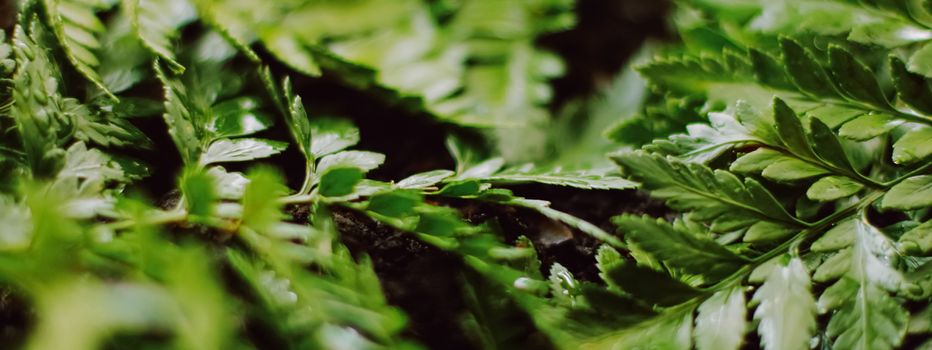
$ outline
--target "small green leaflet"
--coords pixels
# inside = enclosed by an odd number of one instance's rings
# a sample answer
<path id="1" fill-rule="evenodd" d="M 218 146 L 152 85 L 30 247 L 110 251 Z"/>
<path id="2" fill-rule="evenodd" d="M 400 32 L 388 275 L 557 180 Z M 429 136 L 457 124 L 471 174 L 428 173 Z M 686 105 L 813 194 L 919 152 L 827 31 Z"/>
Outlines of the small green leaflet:
<path id="1" fill-rule="evenodd" d="M 932 220 L 930 220 L 908 231 L 899 238 L 899 248 L 908 253 L 916 253 L 929 254 L 932 250 Z"/>
<path id="2" fill-rule="evenodd" d="M 244 96 L 224 101 L 217 104 L 211 107 L 212 116 L 209 121 L 206 129 L 216 137 L 233 137 L 250 135 L 267 129 L 272 126 L 273 122 L 272 118 L 259 110 L 260 106 L 260 102 L 257 98 Z"/>
<path id="3" fill-rule="evenodd" d="M 310 153 L 316 159 L 337 152 L 355 145 L 359 142 L 359 130 L 352 123 L 345 119 L 325 118 L 313 118 L 310 123 L 310 132 L 311 136 Z M 295 116 L 296 120 L 303 112 L 303 107 L 295 110 L 300 114 Z"/>
<path id="4" fill-rule="evenodd" d="M 852 54 L 838 46 L 833 45 L 829 47 L 829 64 L 836 82 L 841 90 L 852 99 L 860 101 L 864 101 L 881 108 L 891 108 L 879 86 L 873 72 L 866 66 L 855 58 Z"/>
<path id="5" fill-rule="evenodd" d="M 924 159 L 932 155 L 932 127 L 924 125 L 917 125 L 893 144 L 893 154 L 892 158 L 895 163 L 900 164 L 911 164 Z"/>
<path id="6" fill-rule="evenodd" d="M 319 181 L 319 192 L 322 196 L 329 197 L 336 197 L 345 196 L 353 193 L 354 187 L 364 178 L 364 172 L 359 167 L 353 167 L 338 166 L 331 167 L 323 171 Z"/>
<path id="7" fill-rule="evenodd" d="M 920 49 L 915 51 L 910 57 L 908 63 L 908 69 L 912 72 L 920 74 L 926 77 L 932 77 L 932 43 L 925 43 Z"/>
<path id="8" fill-rule="evenodd" d="M 932 175 L 920 175 L 908 178 L 894 186 L 885 194 L 882 203 L 882 207 L 904 210 L 909 210 L 932 207 Z"/>
<path id="9" fill-rule="evenodd" d="M 526 166 L 510 168 L 487 175 L 477 177 L 486 182 L 506 184 L 523 183 L 530 183 L 530 182 L 587 189 L 601 189 L 605 190 L 612 189 L 616 190 L 634 188 L 637 184 L 620 176 L 609 174 L 606 170 L 596 169 L 573 170 L 553 169 L 536 169 L 530 164 Z"/>
<path id="10" fill-rule="evenodd" d="M 642 151 L 636 151 L 613 155 L 614 160 L 620 164 L 636 179 L 642 181 L 642 188 L 652 191 L 651 195 L 666 201 L 672 208 L 691 212 L 694 219 L 711 222 L 714 231 L 725 232 L 749 226 L 762 219 L 792 226 L 800 225 L 802 223 L 789 214 L 783 207 L 768 191 L 755 180 L 748 178 L 743 181 L 733 174 L 722 170 L 713 170 L 703 165 L 692 163 L 683 163 L 677 160 L 649 154 Z"/>
<path id="11" fill-rule="evenodd" d="M 785 266 L 775 266 L 770 272 L 764 283 L 754 295 L 753 302 L 758 305 L 754 313 L 754 319 L 759 322 L 758 331 L 762 339 L 762 343 L 765 350 L 800 350 L 809 349 L 809 341 L 816 324 L 815 316 L 816 304 L 810 290 L 810 279 L 805 267 L 800 258 L 793 258 Z"/>
<path id="12" fill-rule="evenodd" d="M 624 215 L 614 218 L 614 222 L 625 236 L 628 242 L 637 246 L 660 261 L 673 268 L 681 269 L 690 273 L 707 276 L 708 281 L 714 281 L 724 277 L 738 269 L 746 260 L 730 251 L 709 238 L 703 238 L 683 231 L 659 219 L 643 216 Z"/>
<path id="13" fill-rule="evenodd" d="M 744 292 L 740 286 L 716 292 L 699 306 L 698 315 L 695 320 L 694 339 L 698 350 L 736 350 L 741 346 L 747 327 L 745 318 L 746 310 Z"/>
<path id="14" fill-rule="evenodd" d="M 153 66 L 161 83 L 162 81 L 165 97 L 165 112 L 163 116 L 169 129 L 169 133 L 184 161 L 189 164 L 195 163 L 199 158 L 201 154 L 201 142 L 189 108 L 187 104 L 189 103 L 185 87 L 177 77 L 168 75 L 164 73 L 159 62 L 157 60 Z"/>
<path id="15" fill-rule="evenodd" d="M 197 217 L 210 217 L 215 203 L 216 195 L 213 178 L 200 169 L 187 169 L 180 181 L 179 186 L 184 197 L 187 213 Z"/>
<path id="16" fill-rule="evenodd" d="M 602 271 L 601 275 L 606 282 L 633 297 L 651 304 L 668 307 L 677 305 L 700 295 L 700 291 L 672 277 L 665 272 L 658 271 L 626 261 L 622 261 Z"/>
<path id="17" fill-rule="evenodd" d="M 885 134 L 894 128 L 902 124 L 904 121 L 885 114 L 866 114 L 845 123 L 839 130 L 839 135 L 852 140 L 861 141 L 865 141 L 878 136 Z"/>
<path id="18" fill-rule="evenodd" d="M 864 186 L 857 182 L 853 181 L 846 177 L 840 176 L 827 176 L 821 178 L 817 181 L 807 190 L 806 194 L 809 199 L 820 201 L 830 201 L 850 196 L 860 191 Z"/>
<path id="19" fill-rule="evenodd" d="M 201 156 L 198 163 L 204 166 L 215 163 L 247 161 L 259 158 L 264 158 L 281 152 L 287 147 L 287 143 L 265 139 L 251 138 L 240 138 L 238 139 L 222 139 L 213 142 Z"/>
<path id="20" fill-rule="evenodd" d="M 837 96 L 837 93 L 827 74 L 820 64 L 813 58 L 810 52 L 791 39 L 784 38 L 779 41 L 788 73 L 798 88 L 803 91 L 818 96 Z"/>
<path id="21" fill-rule="evenodd" d="M 425 189 L 434 186 L 444 180 L 456 174 L 450 170 L 434 170 L 431 171 L 415 174 L 408 177 L 395 183 L 395 187 L 407 189 Z"/>
<path id="22" fill-rule="evenodd" d="M 59 179 L 67 177 L 73 177 L 83 179 L 88 181 L 97 180 L 119 180 L 124 178 L 124 174 L 122 170 L 119 166 L 112 162 L 109 156 L 97 149 L 89 148 L 82 142 L 76 142 L 66 150 L 65 161 L 63 166 L 56 177 Z"/>
<path id="23" fill-rule="evenodd" d="M 175 73 L 183 73 L 185 68 L 176 60 L 172 43 L 178 33 L 178 28 L 181 24 L 191 20 L 194 16 L 194 10 L 186 0 L 124 0 L 123 3 L 136 31 L 144 46 L 150 50 L 168 64 Z"/>
<path id="24" fill-rule="evenodd" d="M 283 82 L 284 98 L 287 105 L 287 111 L 285 114 L 285 119 L 290 132 L 299 149 L 309 161 L 314 159 L 312 137 L 313 131 L 301 98 L 293 93 L 290 79 L 286 78 Z M 279 96 L 277 89 L 271 81 L 271 73 L 267 66 L 262 69 L 262 78 L 270 81 L 265 82 L 273 97 Z"/>
<path id="25" fill-rule="evenodd" d="M 89 0 L 45 0 L 44 5 L 49 22 L 56 36 L 61 43 L 69 60 L 81 74 L 112 99 L 117 99 L 106 87 L 96 69 L 100 62 L 93 52 L 100 47 L 99 37 L 105 29 L 104 25 L 97 17 L 96 12 L 103 3 L 99 1 Z"/>
<path id="26" fill-rule="evenodd" d="M 327 169 L 341 167 L 352 167 L 360 169 L 364 173 L 372 170 L 376 168 L 384 162 L 385 158 L 383 154 L 372 152 L 350 150 L 326 155 L 321 158 L 317 166 L 317 172 L 324 173 Z"/>

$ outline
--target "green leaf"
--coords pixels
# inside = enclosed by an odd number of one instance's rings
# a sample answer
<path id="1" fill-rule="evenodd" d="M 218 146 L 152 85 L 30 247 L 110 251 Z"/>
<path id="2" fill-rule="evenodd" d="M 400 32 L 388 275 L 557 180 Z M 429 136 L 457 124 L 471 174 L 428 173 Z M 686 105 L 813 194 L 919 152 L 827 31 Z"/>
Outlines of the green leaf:
<path id="1" fill-rule="evenodd" d="M 758 331 L 762 340 L 763 348 L 767 350 L 802 349 L 808 349 L 810 340 L 816 325 L 815 313 L 816 309 L 816 303 L 810 292 L 810 281 L 808 273 L 802 261 L 797 258 L 792 258 L 787 265 L 774 267 L 770 272 L 764 283 L 754 295 L 752 301 L 758 305 L 754 313 L 754 319 L 758 321 Z"/>
<path id="2" fill-rule="evenodd" d="M 193 16 L 193 9 L 186 1 L 172 0 L 124 0 L 123 3 L 144 46 L 150 50 L 162 60 L 166 62 L 175 73 L 184 73 L 184 67 L 176 59 L 173 48 L 172 42 L 178 36 L 178 27 Z"/>
<path id="3" fill-rule="evenodd" d="M 277 58 L 293 69 L 306 75 L 314 77 L 321 75 L 321 69 L 313 54 L 306 48 L 306 46 L 280 29 L 270 28 L 264 31 L 260 37 L 264 45 L 268 47 L 269 51 Z"/>
<path id="4" fill-rule="evenodd" d="M 806 193 L 807 197 L 812 200 L 824 202 L 831 201 L 850 196 L 860 191 L 864 186 L 860 183 L 854 181 L 844 176 L 827 176 L 821 178 L 810 186 Z"/>
<path id="5" fill-rule="evenodd" d="M 653 349 L 676 350 L 687 350 L 691 348 L 692 318 L 692 308 L 687 309 L 682 307 L 673 309 L 639 324 L 587 340 L 578 341 L 573 344 L 575 348 L 587 350 L 608 349 Z"/>
<path id="6" fill-rule="evenodd" d="M 213 142 L 201 156 L 198 162 L 202 165 L 206 165 L 214 163 L 247 161 L 255 159 L 268 157 L 280 153 L 287 147 L 287 143 L 271 140 L 255 138 L 242 138 L 238 139 L 221 139 Z"/>
<path id="7" fill-rule="evenodd" d="M 816 158 L 800 119 L 794 111 L 780 98 L 773 99 L 773 110 L 776 129 L 782 141 L 791 152 L 801 157 L 810 158 Z"/>
<path id="8" fill-rule="evenodd" d="M 751 152 L 743 155 L 736 159 L 729 167 L 730 171 L 738 173 L 759 173 L 772 164 L 776 162 L 788 158 L 779 152 L 768 148 L 759 148 Z"/>
<path id="9" fill-rule="evenodd" d="M 908 66 L 909 71 L 928 77 L 932 77 L 932 44 L 927 43 L 917 50 L 909 57 Z"/>
<path id="10" fill-rule="evenodd" d="M 111 160 L 110 156 L 97 149 L 89 148 L 82 142 L 79 141 L 71 145 L 66 151 L 64 164 L 56 177 L 57 180 L 70 177 L 82 179 L 87 182 L 93 181 L 116 180 L 125 180 L 124 172 L 116 163 Z"/>
<path id="11" fill-rule="evenodd" d="M 638 151 L 614 155 L 614 160 L 620 164 L 636 179 L 642 181 L 642 188 L 652 191 L 651 196 L 665 200 L 670 207 L 678 210 L 689 211 L 694 219 L 711 222 L 716 232 L 725 232 L 749 226 L 761 220 L 781 222 L 790 226 L 800 225 L 768 191 L 756 181 L 749 178 L 742 181 L 731 173 L 721 170 L 712 170 L 700 164 L 687 164 Z"/>
<path id="12" fill-rule="evenodd" d="M 681 269 L 689 273 L 707 276 L 711 281 L 724 277 L 738 269 L 745 260 L 738 256 L 709 238 L 704 238 L 682 231 L 659 219 L 641 216 L 622 215 L 613 220 L 628 241 L 673 268 Z"/>
<path id="13" fill-rule="evenodd" d="M 483 161 L 470 167 L 458 172 L 456 179 L 484 179 L 499 171 L 505 165 L 505 160 L 500 157 L 494 157 Z"/>
<path id="14" fill-rule="evenodd" d="M 283 216 L 278 198 L 286 194 L 288 190 L 282 183 L 281 175 L 273 169 L 264 167 L 259 167 L 251 170 L 246 174 L 249 181 L 246 185 L 242 202 L 243 208 L 241 217 L 243 224 L 259 231 L 267 231 L 270 227 L 279 223 Z"/>
<path id="15" fill-rule="evenodd" d="M 180 80 L 173 76 L 169 76 L 163 72 L 160 62 L 156 61 L 153 66 L 159 79 L 162 83 L 165 96 L 165 112 L 163 116 L 168 127 L 169 134 L 186 164 L 195 164 L 201 155 L 201 141 L 188 106 L 189 102 L 185 87 Z"/>
<path id="16" fill-rule="evenodd" d="M 342 150 L 352 146 L 359 142 L 359 131 L 352 123 L 345 119 L 325 118 L 315 118 L 310 121 L 311 141 L 310 152 L 314 158 L 319 158 Z M 303 106 L 298 110 L 294 104 L 294 111 L 300 114 L 295 115 L 294 119 L 299 119 L 303 114 Z M 295 102 L 301 102 L 296 98 Z"/>
<path id="17" fill-rule="evenodd" d="M 898 246 L 906 253 L 914 253 L 929 254 L 932 250 L 932 219 L 908 231 L 899 238 Z"/>
<path id="18" fill-rule="evenodd" d="M 832 72 L 839 88 L 854 100 L 864 101 L 883 108 L 887 108 L 889 104 L 879 86 L 873 73 L 865 65 L 858 61 L 849 53 L 843 49 L 837 46 L 829 46 L 829 61 Z"/>
<path id="19" fill-rule="evenodd" d="M 776 181 L 789 182 L 803 180 L 823 175 L 829 174 L 828 170 L 796 158 L 783 158 L 769 165 L 763 170 L 762 174 L 765 178 Z"/>
<path id="20" fill-rule="evenodd" d="M 596 265 L 599 270 L 599 277 L 611 288 L 619 290 L 620 286 L 615 285 L 608 274 L 612 269 L 624 263 L 624 259 L 621 254 L 614 248 L 607 244 L 603 244 L 599 248 L 596 255 Z"/>
<path id="21" fill-rule="evenodd" d="M 821 66 L 812 56 L 809 52 L 792 39 L 784 38 L 780 38 L 780 44 L 783 54 L 783 60 L 787 67 L 787 70 L 794 83 L 803 91 L 818 96 L 837 96 L 837 91 L 826 73 Z"/>
<path id="22" fill-rule="evenodd" d="M 847 155 L 844 148 L 835 134 L 824 122 L 817 118 L 810 118 L 810 127 L 814 150 L 820 160 L 849 174 L 857 174 Z"/>
<path id="23" fill-rule="evenodd" d="M 343 151 L 336 153 L 327 155 L 320 159 L 317 170 L 320 173 L 326 172 L 328 168 L 345 167 L 355 167 L 359 169 L 364 173 L 372 170 L 376 168 L 384 162 L 385 156 L 379 153 L 364 151 Z M 313 140 L 319 140 L 316 136 Z"/>
<path id="24" fill-rule="evenodd" d="M 422 189 L 434 186 L 444 180 L 455 175 L 455 172 L 448 170 L 434 170 L 431 171 L 415 174 L 408 177 L 397 182 L 395 186 L 399 188 L 410 189 Z"/>
<path id="25" fill-rule="evenodd" d="M 205 172 L 197 170 L 187 170 L 181 180 L 180 187 L 181 191 L 184 196 L 187 212 L 191 215 L 202 217 L 211 217 L 212 211 L 216 197 L 216 192 L 214 185 L 213 178 Z"/>
<path id="26" fill-rule="evenodd" d="M 793 84 L 782 65 L 769 55 L 753 48 L 748 50 L 749 57 L 753 68 L 756 79 L 765 85 L 772 86 L 786 90 L 793 90 Z"/>
<path id="27" fill-rule="evenodd" d="M 882 203 L 882 207 L 904 210 L 908 210 L 924 208 L 932 206 L 932 175 L 920 175 L 907 178 L 890 189 L 884 196 Z"/>
<path id="28" fill-rule="evenodd" d="M 390 217 L 401 218 L 411 215 L 415 213 L 415 209 L 419 204 L 423 202 L 422 196 L 416 191 L 391 191 L 391 192 L 376 194 L 369 198 L 366 210 Z"/>
<path id="29" fill-rule="evenodd" d="M 698 350 L 736 350 L 741 346 L 747 327 L 745 318 L 746 310 L 744 293 L 741 287 L 737 287 L 716 292 L 699 306 L 693 336 Z"/>
<path id="30" fill-rule="evenodd" d="M 238 172 L 227 172 L 222 166 L 214 166 L 207 169 L 207 173 L 214 179 L 214 186 L 217 190 L 217 196 L 222 199 L 233 200 L 241 199 L 244 193 L 246 184 L 250 181 Z"/>
<path id="31" fill-rule="evenodd" d="M 824 263 L 820 273 L 822 279 L 840 278 L 837 282 L 828 288 L 819 299 L 819 305 L 821 310 L 835 310 L 827 327 L 827 335 L 835 340 L 833 346 L 839 348 L 864 349 L 891 349 L 899 346 L 905 333 L 909 315 L 899 302 L 889 296 L 885 290 L 897 290 L 903 281 L 903 276 L 891 266 L 892 244 L 884 235 L 875 228 L 862 220 L 854 220 L 847 228 L 854 239 L 850 240 L 850 247 L 841 251 Z"/>
<path id="32" fill-rule="evenodd" d="M 785 238 L 797 232 L 798 230 L 777 223 L 762 221 L 751 225 L 744 236 L 743 240 L 746 242 L 760 243 L 761 242 L 770 242 Z"/>
<path id="33" fill-rule="evenodd" d="M 908 105 L 926 114 L 932 114 L 932 89 L 926 81 L 925 77 L 908 71 L 904 63 L 899 59 L 891 55 L 889 62 L 891 73 L 899 98 Z"/>
<path id="34" fill-rule="evenodd" d="M 251 97 L 240 97 L 234 99 L 226 100 L 211 107 L 212 117 L 208 124 L 207 129 L 219 138 L 250 135 L 268 129 L 273 123 L 272 118 L 259 110 L 260 104 L 259 100 Z"/>
<path id="35" fill-rule="evenodd" d="M 319 188 L 319 192 L 322 196 L 329 197 L 338 197 L 348 195 L 352 193 L 355 187 L 363 178 L 364 173 L 359 167 L 349 167 L 338 166 L 327 169 L 321 176 Z"/>
<path id="36" fill-rule="evenodd" d="M 924 159 L 932 155 L 932 127 L 926 126 L 917 126 L 908 132 L 893 144 L 893 153 L 892 158 L 895 163 L 900 164 L 910 164 Z"/>
<path id="37" fill-rule="evenodd" d="M 672 135 L 666 140 L 658 140 L 644 148 L 645 150 L 674 155 L 686 162 L 705 163 L 711 162 L 730 149 L 749 143 L 760 143 L 764 142 L 739 122 L 738 117 L 744 117 L 750 119 L 755 118 L 749 114 L 757 113 L 738 102 L 735 113 L 709 113 L 709 126 L 699 123 L 687 125 L 688 135 Z"/>
<path id="38" fill-rule="evenodd" d="M 812 244 L 811 249 L 817 252 L 822 252 L 838 250 L 853 244 L 855 240 L 855 231 L 857 223 L 856 220 L 850 219 L 839 222 Z"/>
<path id="39" fill-rule="evenodd" d="M 873 285 L 862 286 L 859 290 L 856 284 L 845 284 L 852 289 L 848 292 L 850 297 L 844 302 L 844 306 L 833 315 L 827 327 L 827 335 L 835 340 L 831 346 L 838 349 L 880 350 L 893 349 L 899 346 L 905 333 L 908 320 L 908 313 L 899 303 L 882 290 Z"/>
<path id="40" fill-rule="evenodd" d="M 560 169 L 541 169 L 530 166 L 510 168 L 482 177 L 483 181 L 503 184 L 526 183 L 530 182 L 587 189 L 628 189 L 636 187 L 636 183 L 615 175 L 608 174 L 599 169 L 566 170 Z"/>
<path id="41" fill-rule="evenodd" d="M 312 136 L 313 132 L 311 124 L 300 96 L 297 96 L 293 93 L 290 81 L 287 77 L 283 82 L 284 97 L 286 101 L 277 101 L 287 104 L 287 110 L 285 114 L 288 129 L 299 149 L 308 161 L 311 162 L 315 156 L 312 152 L 313 147 Z M 271 82 L 271 73 L 268 67 L 264 67 L 262 74 L 267 81 L 267 88 L 275 98 L 279 96 L 278 90 L 275 85 Z"/>
<path id="42" fill-rule="evenodd" d="M 904 122 L 886 114 L 867 114 L 856 118 L 844 124 L 839 131 L 839 135 L 852 140 L 863 141 L 885 134 L 894 128 L 902 124 Z"/>
<path id="43" fill-rule="evenodd" d="M 99 8 L 100 2 L 91 0 L 45 0 L 44 4 L 49 23 L 62 46 L 68 59 L 81 74 L 102 91 L 113 99 L 117 99 L 107 88 L 96 69 L 100 62 L 93 51 L 100 48 L 99 36 L 104 32 L 105 28 L 103 24 L 97 17 L 96 12 Z"/>
<path id="44" fill-rule="evenodd" d="M 606 282 L 616 287 L 637 299 L 661 306 L 673 306 L 686 301 L 698 295 L 699 291 L 665 273 L 623 261 L 603 272 Z"/>

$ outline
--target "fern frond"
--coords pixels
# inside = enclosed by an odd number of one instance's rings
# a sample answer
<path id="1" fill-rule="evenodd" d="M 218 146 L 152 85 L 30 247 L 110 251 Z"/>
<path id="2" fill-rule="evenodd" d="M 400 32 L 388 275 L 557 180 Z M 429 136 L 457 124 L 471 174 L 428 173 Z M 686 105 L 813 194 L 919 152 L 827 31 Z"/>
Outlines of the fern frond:
<path id="1" fill-rule="evenodd" d="M 94 51 L 100 48 L 100 38 L 105 28 L 96 13 L 106 4 L 100 1 L 92 0 L 44 0 L 44 6 L 49 22 L 68 59 L 76 69 L 98 88 L 112 99 L 117 99 L 106 86 L 98 72 L 99 61 Z"/>
<path id="2" fill-rule="evenodd" d="M 192 19 L 194 10 L 187 1 L 179 0 L 156 0 L 152 1 L 132 0 L 124 0 L 125 11 L 132 21 L 134 29 L 144 45 L 162 60 L 167 63 L 174 72 L 179 74 L 184 72 L 184 68 L 176 59 L 172 45 L 172 41 L 176 39 L 179 27 Z"/>

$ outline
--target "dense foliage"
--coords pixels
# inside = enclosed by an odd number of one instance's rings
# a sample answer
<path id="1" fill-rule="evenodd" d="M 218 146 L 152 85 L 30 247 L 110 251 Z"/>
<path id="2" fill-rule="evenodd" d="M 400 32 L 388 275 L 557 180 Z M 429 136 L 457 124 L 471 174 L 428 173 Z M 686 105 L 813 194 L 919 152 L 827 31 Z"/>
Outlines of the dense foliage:
<path id="1" fill-rule="evenodd" d="M 681 43 L 648 46 L 636 60 L 638 74 L 626 69 L 599 94 L 555 112 L 549 80 L 562 74 L 563 59 L 536 44 L 539 37 L 574 26 L 574 3 L 568 0 L 352 1 L 160 0 L 36 0 L 20 2 L 14 30 L 0 38 L 0 318 L 4 323 L 0 345 L 38 349 L 153 348 L 211 349 L 254 348 L 394 349 L 424 347 L 406 331 L 408 316 L 387 300 L 371 258 L 342 242 L 336 212 L 349 212 L 455 257 L 466 271 L 455 277 L 466 306 L 459 330 L 479 348 L 696 349 L 865 349 L 932 348 L 932 83 L 932 5 L 926 1 L 695 0 L 678 3 L 673 18 Z M 376 179 L 368 174 L 387 161 L 383 153 L 355 149 L 363 135 L 351 120 L 319 112 L 328 106 L 306 104 L 296 79 L 328 79 L 434 120 L 455 163 L 452 169 L 436 169 L 397 179 Z M 619 195 L 638 189 L 671 209 L 667 217 L 614 213 L 612 230 L 555 209 L 547 201 L 516 195 L 515 186 L 528 183 Z M 543 266 L 535 232 L 516 232 L 498 216 L 465 214 L 471 205 L 531 212 L 556 231 L 586 234 L 601 242 L 594 259 L 599 277 L 584 280 L 559 261 Z M 176 172 L 175 190 L 157 194 L 144 187 L 154 165 L 161 174 Z M 302 170 L 298 180 L 282 175 L 296 161 Z"/>

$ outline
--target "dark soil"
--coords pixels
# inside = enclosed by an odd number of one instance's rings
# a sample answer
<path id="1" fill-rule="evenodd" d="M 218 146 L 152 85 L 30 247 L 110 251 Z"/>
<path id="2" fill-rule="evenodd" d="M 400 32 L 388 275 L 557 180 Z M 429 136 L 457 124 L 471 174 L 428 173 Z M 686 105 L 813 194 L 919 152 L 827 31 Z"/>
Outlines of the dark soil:
<path id="1" fill-rule="evenodd" d="M 463 321 L 470 311 L 464 299 L 463 281 L 467 273 L 459 257 L 420 242 L 411 235 L 386 226 L 350 209 L 334 208 L 334 219 L 341 234 L 342 240 L 354 254 L 364 253 L 370 256 L 389 302 L 402 308 L 411 317 L 407 335 L 434 349 L 473 349 L 479 346 L 476 339 L 471 339 Z M 505 234 L 504 241 L 513 243 L 519 233 L 528 236 L 534 244 L 542 263 L 541 272 L 545 275 L 553 263 L 558 262 L 568 268 L 577 278 L 599 283 L 598 272 L 595 266 L 595 254 L 600 242 L 585 234 L 543 216 L 532 210 L 471 201 L 441 200 L 442 203 L 459 209 L 467 220 L 474 223 L 495 221 Z M 547 186 L 520 186 L 515 191 L 537 198 L 554 200 L 554 207 L 588 220 L 611 232 L 610 218 L 621 213 L 647 214 L 662 217 L 670 214 L 666 208 L 636 191 L 588 191 Z M 537 342 L 535 349 L 545 345 L 534 332 L 529 320 L 521 314 L 512 322 L 523 323 L 527 333 L 520 336 L 528 342 Z"/>
<path id="2" fill-rule="evenodd" d="M 476 346 L 466 335 L 458 321 L 466 308 L 457 278 L 464 266 L 456 256 L 420 242 L 410 235 L 373 221 L 363 214 L 347 209 L 336 209 L 333 216 L 345 245 L 355 254 L 364 253 L 370 256 L 389 302 L 402 308 L 410 318 L 410 324 L 406 332 L 413 338 L 432 348 L 455 349 L 470 349 Z"/>

